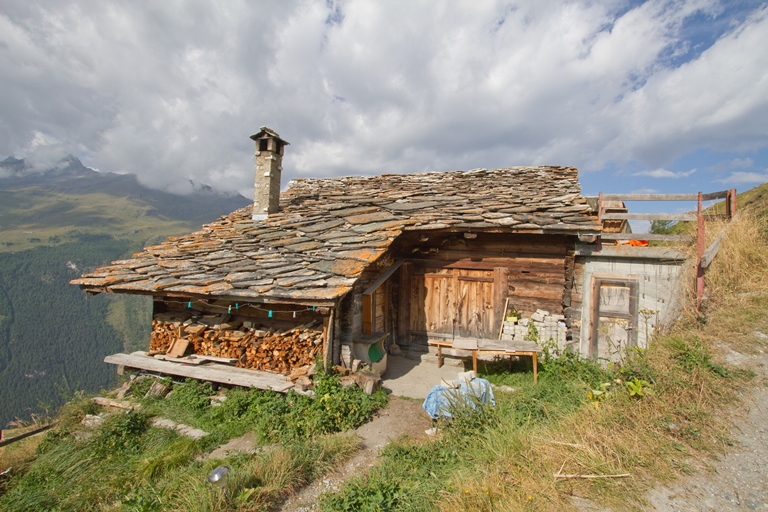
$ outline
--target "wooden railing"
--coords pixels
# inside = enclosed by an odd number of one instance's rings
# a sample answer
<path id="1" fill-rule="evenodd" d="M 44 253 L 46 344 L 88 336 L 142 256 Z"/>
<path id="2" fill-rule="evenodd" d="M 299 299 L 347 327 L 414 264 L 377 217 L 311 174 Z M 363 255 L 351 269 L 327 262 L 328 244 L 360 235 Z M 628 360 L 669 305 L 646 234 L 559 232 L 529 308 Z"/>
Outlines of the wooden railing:
<path id="1" fill-rule="evenodd" d="M 705 250 L 704 223 L 706 219 L 721 218 L 732 219 L 736 212 L 736 189 L 709 193 L 685 194 L 606 194 L 600 193 L 598 197 L 598 217 L 601 223 L 605 220 L 663 220 L 697 222 L 697 233 L 695 238 L 697 243 L 697 305 L 701 306 L 704 290 L 704 272 L 716 254 L 721 237 L 716 240 L 709 248 Z M 673 214 L 667 213 L 604 213 L 604 203 L 607 201 L 697 201 L 697 208 L 696 213 Z M 605 233 L 600 236 L 601 240 L 638 240 L 661 241 L 694 241 L 692 236 L 639 233 Z M 725 199 L 725 215 L 703 215 L 703 201 Z"/>

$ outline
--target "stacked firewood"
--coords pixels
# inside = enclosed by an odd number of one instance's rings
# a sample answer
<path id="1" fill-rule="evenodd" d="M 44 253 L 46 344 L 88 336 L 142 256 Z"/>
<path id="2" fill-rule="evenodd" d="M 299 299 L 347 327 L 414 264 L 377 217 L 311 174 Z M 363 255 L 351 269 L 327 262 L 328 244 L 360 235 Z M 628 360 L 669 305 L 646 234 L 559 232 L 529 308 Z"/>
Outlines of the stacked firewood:
<path id="1" fill-rule="evenodd" d="M 165 322 L 154 320 L 149 352 L 165 353 L 177 338 L 188 339 L 195 354 L 235 359 L 238 367 L 289 374 L 294 368 L 311 365 L 321 350 L 323 333 L 304 325 L 284 332 L 278 332 L 241 328 L 232 328 L 227 324 L 210 327 L 203 324 L 193 324 L 185 326 L 178 322 Z"/>
<path id="2" fill-rule="evenodd" d="M 175 339 L 179 337 L 179 333 L 182 326 L 181 322 L 165 322 L 157 320 L 152 320 L 152 331 L 150 339 L 150 351 L 156 353 L 164 353 L 168 350 Z"/>

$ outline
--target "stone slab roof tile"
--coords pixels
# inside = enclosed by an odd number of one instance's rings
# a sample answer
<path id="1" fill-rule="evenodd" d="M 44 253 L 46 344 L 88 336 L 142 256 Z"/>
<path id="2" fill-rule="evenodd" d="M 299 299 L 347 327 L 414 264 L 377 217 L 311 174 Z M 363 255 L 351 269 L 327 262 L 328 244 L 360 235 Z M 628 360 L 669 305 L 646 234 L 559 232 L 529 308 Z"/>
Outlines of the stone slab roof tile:
<path id="1" fill-rule="evenodd" d="M 392 241 L 404 231 L 459 229 L 487 230 L 507 232 L 597 234 L 601 228 L 581 195 L 576 169 L 567 167 L 518 167 L 502 169 L 479 169 L 468 171 L 294 180 L 281 195 L 281 210 L 262 221 L 251 221 L 251 207 L 240 209 L 205 226 L 197 232 L 168 238 L 165 242 L 149 246 L 129 260 L 119 260 L 72 281 L 85 289 L 141 293 L 170 292 L 197 295 L 229 296 L 255 300 L 333 300 L 348 292 L 362 272 L 385 253 Z"/>

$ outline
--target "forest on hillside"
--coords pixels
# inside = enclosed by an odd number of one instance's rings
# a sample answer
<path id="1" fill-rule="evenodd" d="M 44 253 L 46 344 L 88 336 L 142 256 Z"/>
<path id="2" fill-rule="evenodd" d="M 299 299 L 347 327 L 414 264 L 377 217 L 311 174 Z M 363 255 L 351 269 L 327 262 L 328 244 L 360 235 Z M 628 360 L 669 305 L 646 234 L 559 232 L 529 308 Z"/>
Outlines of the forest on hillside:
<path id="1" fill-rule="evenodd" d="M 80 235 L 77 241 L 53 246 L 43 246 L 17 253 L 0 253 L 0 429 L 16 418 L 28 419 L 32 413 L 53 412 L 78 390 L 95 391 L 114 385 L 116 381 L 115 367 L 103 363 L 104 356 L 124 350 L 137 350 L 148 336 L 150 304 L 146 298 L 100 295 L 89 297 L 79 288 L 67 283 L 85 271 L 118 259 L 137 249 L 130 242 L 103 235 Z"/>

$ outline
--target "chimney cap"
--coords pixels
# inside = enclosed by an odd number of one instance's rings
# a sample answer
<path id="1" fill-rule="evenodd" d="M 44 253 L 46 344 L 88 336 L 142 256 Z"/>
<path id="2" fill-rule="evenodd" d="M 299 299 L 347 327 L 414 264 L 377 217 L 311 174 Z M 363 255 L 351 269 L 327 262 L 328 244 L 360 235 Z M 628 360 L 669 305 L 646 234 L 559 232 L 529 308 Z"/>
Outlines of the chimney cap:
<path id="1" fill-rule="evenodd" d="M 291 145 L 287 141 L 283 140 L 275 131 L 265 126 L 261 126 L 259 132 L 249 137 L 255 141 L 261 139 L 268 138 L 272 138 L 276 139 L 283 145 Z"/>

